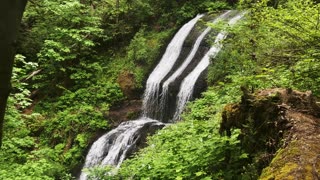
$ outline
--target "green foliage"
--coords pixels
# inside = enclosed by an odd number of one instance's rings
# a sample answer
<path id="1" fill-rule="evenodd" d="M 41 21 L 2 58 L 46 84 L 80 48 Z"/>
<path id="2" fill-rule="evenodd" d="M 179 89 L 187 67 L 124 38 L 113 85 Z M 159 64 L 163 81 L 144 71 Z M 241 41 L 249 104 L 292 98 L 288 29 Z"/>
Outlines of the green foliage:
<path id="1" fill-rule="evenodd" d="M 156 179 L 182 179 L 217 178 L 226 177 L 230 172 L 230 167 L 241 161 L 241 151 L 239 151 L 237 137 L 239 133 L 234 133 L 233 137 L 221 137 L 218 132 L 217 126 L 218 124 L 211 121 L 186 121 L 167 127 L 163 130 L 160 131 L 148 141 L 149 146 L 141 151 L 135 158 L 126 161 L 120 170 L 120 176 L 141 179 L 147 178 Z M 230 159 L 226 159 L 226 151 L 232 151 L 233 155 Z M 237 172 L 233 172 L 233 174 L 238 174 Z"/>
<path id="2" fill-rule="evenodd" d="M 85 149 L 98 129 L 108 129 L 109 122 L 105 118 L 111 106 L 124 99 L 122 92 L 116 82 L 121 73 L 128 72 L 134 75 L 134 88 L 142 88 L 147 75 L 151 70 L 170 37 L 182 23 L 199 13 L 206 11 L 215 11 L 228 8 L 226 1 L 196 0 L 189 1 L 155 0 L 116 0 L 87 1 L 72 0 L 62 1 L 36 0 L 29 3 L 22 26 L 23 32 L 18 50 L 22 55 L 17 55 L 13 75 L 13 94 L 9 99 L 9 107 L 6 114 L 5 137 L 0 157 L 0 179 L 67 179 L 71 176 L 65 173 L 83 161 Z M 257 177 L 257 170 L 252 162 L 241 149 L 238 130 L 234 130 L 231 137 L 222 137 L 218 132 L 221 109 L 227 103 L 239 101 L 239 86 L 244 86 L 251 90 L 273 87 L 291 87 L 303 90 L 311 90 L 319 97 L 320 70 L 319 59 L 319 5 L 310 0 L 269 1 L 265 0 L 257 2 L 244 0 L 239 3 L 249 11 L 245 20 L 234 29 L 230 29 L 229 39 L 225 41 L 223 50 L 214 60 L 209 68 L 208 81 L 211 86 L 202 98 L 190 104 L 183 117 L 185 121 L 165 128 L 149 140 L 149 146 L 141 151 L 132 159 L 125 162 L 118 175 L 110 177 L 113 172 L 110 168 L 101 168 L 89 170 L 93 178 L 110 179 L 118 178 L 173 179 L 233 179 L 241 177 L 248 178 Z M 41 95 L 34 97 L 41 102 L 33 108 L 29 97 L 34 89 Z M 21 115 L 21 111 L 29 107 L 26 114 Z"/>
<path id="3" fill-rule="evenodd" d="M 318 35 L 317 29 L 318 19 L 318 5 L 308 1 L 290 1 L 280 4 L 276 9 L 267 6 L 267 0 L 259 3 L 250 3 L 246 20 L 234 29 L 230 29 L 230 38 L 226 40 L 224 49 L 213 62 L 209 70 L 209 80 L 212 86 L 202 98 L 190 104 L 187 113 L 183 115 L 185 121 L 165 128 L 149 139 L 148 146 L 131 159 L 124 163 L 116 178 L 139 179 L 193 179 L 210 178 L 214 179 L 257 178 L 259 173 L 256 166 L 246 153 L 242 153 L 237 137 L 239 132 L 235 130 L 230 138 L 220 136 L 217 132 L 221 108 L 227 103 L 239 101 L 240 86 L 244 86 L 251 90 L 274 87 L 294 87 L 304 90 L 311 89 L 318 95 L 319 64 L 318 57 Z M 230 163 L 225 164 L 226 160 Z"/>
<path id="4" fill-rule="evenodd" d="M 151 70 L 168 40 L 182 23 L 204 10 L 214 10 L 226 7 L 225 3 L 221 2 L 213 3 L 209 1 L 177 1 L 125 0 L 121 1 L 107 0 L 98 1 L 78 0 L 57 1 L 43 0 L 29 1 L 22 24 L 22 34 L 19 38 L 18 52 L 21 53 L 16 58 L 12 81 L 13 87 L 13 94 L 9 100 L 9 107 L 6 114 L 5 135 L 3 150 L 0 154 L 0 179 L 70 179 L 69 171 L 80 164 L 84 158 L 84 153 L 97 130 L 106 130 L 110 124 L 106 118 L 110 107 L 122 101 L 124 97 L 116 81 L 123 71 L 128 71 L 134 75 L 134 88 L 142 88 L 147 75 Z M 195 172 L 200 177 L 202 172 Z"/>
<path id="5" fill-rule="evenodd" d="M 157 58 L 159 58 L 160 53 L 165 44 L 167 39 L 173 34 L 172 28 L 166 31 L 159 32 L 155 31 L 151 31 L 147 32 L 144 26 L 141 30 L 136 33 L 134 37 L 131 41 L 128 47 L 126 47 L 126 55 L 121 54 L 117 54 L 113 61 L 106 67 L 106 72 L 107 76 L 102 78 L 108 77 L 108 81 L 116 81 L 120 74 L 125 71 L 131 72 L 134 76 L 134 84 L 135 88 L 142 88 L 144 83 L 145 79 L 153 66 Z"/>
<path id="6" fill-rule="evenodd" d="M 172 31 L 164 31 L 160 33 L 152 32 L 146 33 L 144 29 L 143 29 L 136 33 L 136 34 L 130 43 L 130 44 L 127 51 L 127 55 L 126 59 L 130 62 L 133 62 L 133 64 L 136 64 L 137 68 L 133 69 L 134 68 L 131 68 L 136 66 L 131 66 L 126 67 L 130 69 L 134 72 L 136 82 L 135 83 L 136 87 L 142 87 L 143 85 L 144 80 L 150 70 L 150 68 L 159 56 L 160 51 L 162 46 L 164 46 L 165 40 L 166 39 L 172 34 Z M 141 67 L 145 67 L 146 68 L 141 68 Z"/>
<path id="7" fill-rule="evenodd" d="M 28 179 L 43 180 L 41 179 L 48 180 L 53 180 L 55 179 L 53 173 L 55 173 L 55 171 L 58 171 L 62 169 L 57 169 L 54 164 L 50 164 L 45 160 L 44 159 L 34 162 L 32 162 L 28 161 L 28 162 L 22 165 L 18 164 L 13 164 L 8 168 L 7 168 L 0 170 L 0 178 L 3 179 L 12 179 L 23 180 Z"/>
<path id="8" fill-rule="evenodd" d="M 304 91 L 309 90 L 311 90 L 315 95 L 320 96 L 319 86 L 320 82 L 320 64 L 318 60 L 314 59 L 305 59 L 301 61 L 300 61 L 294 66 L 292 70 L 293 72 L 293 83 L 295 87 Z"/>
<path id="9" fill-rule="evenodd" d="M 315 95 L 319 96 L 319 78 L 319 40 L 318 42 L 319 34 L 317 26 L 319 19 L 319 5 L 310 1 L 298 1 L 280 2 L 276 8 L 268 6 L 268 1 L 262 1 L 255 3 L 251 1 L 242 1 L 242 6 L 247 8 L 248 13 L 242 22 L 236 27 L 230 30 L 229 38 L 224 43 L 224 47 L 209 67 L 208 78 L 211 88 L 199 102 L 206 102 L 207 95 L 212 93 L 212 89 L 218 92 L 238 92 L 231 89 L 242 86 L 252 91 L 259 89 L 279 87 L 286 88 L 294 88 L 305 91 L 312 90 Z M 243 164 L 244 170 L 242 174 L 242 178 L 247 179 L 257 178 L 263 165 L 256 162 L 252 157 L 258 157 L 260 154 L 251 154 L 247 164 Z M 245 146 L 246 141 L 256 142 L 249 134 L 255 134 L 257 130 L 249 128 L 253 127 L 249 124 L 243 129 L 248 129 L 247 135 L 242 134 L 243 138 L 242 146 Z M 214 112 L 216 109 L 210 109 L 210 104 L 206 104 L 199 112 L 209 109 Z M 204 113 L 194 114 L 192 118 L 203 118 Z M 192 110 L 197 107 L 191 106 Z"/>
<path id="10" fill-rule="evenodd" d="M 50 120 L 43 121 L 41 125 L 44 129 L 41 134 L 42 144 L 48 144 L 56 150 L 56 153 L 60 154 L 63 158 L 62 163 L 68 167 L 72 168 L 78 165 L 80 160 L 84 158 L 83 154 L 92 136 L 99 129 L 105 129 L 108 127 L 108 123 L 103 114 L 107 114 L 110 106 L 118 102 L 123 99 L 122 93 L 117 85 L 109 83 L 99 83 L 99 85 L 93 85 L 89 87 L 79 89 L 75 92 L 67 91 L 61 96 L 57 100 L 55 103 L 44 103 L 42 107 L 38 107 L 42 114 L 46 114 L 46 118 Z"/>
<path id="11" fill-rule="evenodd" d="M 36 138 L 32 136 L 32 130 L 29 130 L 32 123 L 30 123 L 30 119 L 32 119 L 37 116 L 27 115 L 21 115 L 17 109 L 13 106 L 16 102 L 14 98 L 10 97 L 8 104 L 8 110 L 5 117 L 3 146 L 2 144 L 0 155 L 0 179 L 54 179 L 57 177 L 66 177 L 65 180 L 69 176 L 66 171 L 66 170 L 61 164 L 57 163 L 59 158 L 56 158 L 54 162 L 51 158 L 51 154 L 46 152 L 40 156 L 39 152 L 44 150 L 37 150 Z"/>
<path id="12" fill-rule="evenodd" d="M 103 19 L 103 26 L 105 33 L 108 36 L 107 41 L 114 44 L 114 41 L 119 41 L 115 45 L 118 47 L 127 43 L 125 40 L 127 38 L 132 38 L 132 35 L 149 19 L 153 12 L 153 10 L 150 5 L 149 1 L 145 0 L 140 0 L 134 1 L 130 0 L 118 1 L 103 0 L 98 6 L 104 10 L 102 15 Z"/>
<path id="13" fill-rule="evenodd" d="M 229 39 L 225 41 L 223 50 L 215 59 L 209 69 L 208 79 L 211 84 L 217 84 L 220 82 L 226 83 L 233 82 L 239 85 L 252 89 L 276 87 L 290 87 L 302 90 L 312 90 L 315 95 L 320 95 L 317 88 L 318 84 L 319 73 L 316 73 L 319 64 L 317 60 L 319 57 L 319 41 L 317 41 L 319 34 L 317 30 L 319 8 L 319 4 L 315 4 L 311 1 L 299 1 L 290 1 L 281 3 L 276 9 L 272 7 L 267 6 L 267 1 L 262 1 L 258 3 L 248 2 L 243 1 L 241 5 L 248 8 L 249 7 L 245 20 L 240 23 L 238 27 L 231 29 Z"/>
<path id="14" fill-rule="evenodd" d="M 235 178 L 240 176 L 244 169 L 242 167 L 248 156 L 240 149 L 239 141 L 237 138 L 240 132 L 238 130 L 234 130 L 231 137 L 221 136 L 218 131 L 221 116 L 220 113 L 224 105 L 231 101 L 237 101 L 239 97 L 238 87 L 229 86 L 224 89 L 220 88 L 212 89 L 204 94 L 204 97 L 192 103 L 188 107 L 188 111 L 183 116 L 184 121 L 166 127 L 155 135 L 148 139 L 148 147 L 142 150 L 133 158 L 125 161 L 115 178 L 136 179 L 230 179 Z"/>
<path id="15" fill-rule="evenodd" d="M 182 118 L 189 120 L 208 120 L 219 119 L 223 108 L 226 104 L 234 102 L 238 102 L 240 99 L 241 92 L 240 91 L 239 85 L 235 84 L 221 84 L 219 85 L 210 87 L 207 91 L 203 93 L 203 97 L 198 99 L 197 100 L 193 102 L 188 104 L 187 108 L 186 113 L 182 114 Z"/>
<path id="16" fill-rule="evenodd" d="M 92 84 L 91 86 L 87 87 L 81 88 L 73 92 L 66 90 L 65 94 L 64 95 L 59 97 L 57 101 L 58 103 L 55 107 L 62 109 L 69 107 L 73 104 L 78 104 L 85 103 L 95 105 L 97 106 L 105 104 L 113 104 L 123 99 L 123 95 L 117 84 L 115 84 L 108 82 L 100 82 L 97 84 Z"/>
<path id="17" fill-rule="evenodd" d="M 145 37 L 145 33 L 144 30 L 137 32 L 136 34 L 132 40 L 128 48 L 128 59 L 129 59 L 139 64 L 143 64 L 145 63 L 149 64 L 152 62 L 153 62 L 151 58 L 155 57 L 156 56 L 152 54 L 154 53 L 156 53 L 159 48 L 159 44 L 157 42 L 153 42 L 156 40 L 154 39 L 149 40 Z M 151 52 L 150 54 L 149 50 L 153 51 L 153 53 Z"/>
<path id="18" fill-rule="evenodd" d="M 90 180 L 94 180 L 96 179 L 103 180 L 115 180 L 119 178 L 113 175 L 117 173 L 117 169 L 113 167 L 109 166 L 101 167 L 98 166 L 98 167 L 86 169 L 82 170 L 88 174 L 88 177 L 86 177 Z"/>
<path id="19" fill-rule="evenodd" d="M 206 9 L 206 11 L 210 12 L 220 10 L 229 9 L 230 7 L 231 6 L 224 1 L 214 1 L 216 2 L 209 1 L 205 1 L 201 7 L 202 9 Z"/>
<path id="20" fill-rule="evenodd" d="M 105 71 L 112 68 L 110 79 L 116 80 L 119 74 L 124 70 L 128 70 L 134 74 L 137 86 L 137 88 L 141 88 L 146 75 L 159 55 L 160 49 L 168 37 L 172 34 L 173 30 L 188 19 L 192 18 L 198 13 L 206 9 L 213 11 L 227 7 L 226 3 L 222 1 L 215 2 L 194 0 L 177 2 L 171 1 L 130 0 L 120 1 L 103 0 L 98 2 L 73 0 L 53 2 L 47 0 L 43 1 L 32 1 L 28 6 L 23 20 L 24 30 L 19 49 L 21 53 L 26 55 L 29 60 L 39 64 L 37 75 L 32 77 L 32 84 L 34 88 L 44 91 L 51 89 L 52 96 L 59 96 L 61 92 L 58 87 L 62 87 L 78 89 L 83 86 L 88 86 L 94 80 L 105 76 Z"/>
<path id="21" fill-rule="evenodd" d="M 24 56 L 18 53 L 15 57 L 15 63 L 12 74 L 12 79 L 11 81 L 13 89 L 13 95 L 12 97 L 16 103 L 16 106 L 23 109 L 31 105 L 31 100 L 27 97 L 29 96 L 31 92 L 27 89 L 28 83 L 26 82 L 30 77 L 29 73 L 30 73 L 37 68 L 38 64 L 36 63 L 30 62 L 26 62 Z"/>
<path id="22" fill-rule="evenodd" d="M 23 42 L 23 47 L 34 45 L 35 52 L 37 56 L 33 54 L 29 56 L 33 61 L 37 62 L 42 70 L 40 74 L 33 79 L 37 82 L 34 87 L 38 88 L 41 87 L 46 88 L 49 86 L 52 88 L 56 88 L 53 84 L 67 83 L 65 81 L 72 81 L 79 84 L 88 83 L 84 80 L 87 80 L 93 76 L 95 71 L 94 66 L 88 66 L 86 65 L 97 61 L 96 52 L 94 48 L 98 44 L 95 39 L 104 38 L 103 31 L 100 27 L 101 17 L 100 19 L 98 11 L 93 11 L 87 6 L 76 0 L 70 0 L 66 1 L 40 1 L 29 5 L 30 10 L 26 12 L 24 20 L 30 26 L 32 26 L 31 31 L 26 34 L 28 40 Z M 35 22 L 31 21 L 34 19 L 38 20 Z"/>
<path id="23" fill-rule="evenodd" d="M 160 26 L 167 26 L 167 23 L 178 22 L 178 24 L 180 24 L 194 16 L 199 13 L 209 11 L 215 11 L 229 8 L 228 4 L 224 1 L 216 1 L 212 2 L 211 0 L 206 0 L 178 1 L 180 2 L 165 0 L 153 0 L 151 1 L 150 2 L 152 9 L 153 7 L 154 16 L 159 19 L 158 21 Z"/>

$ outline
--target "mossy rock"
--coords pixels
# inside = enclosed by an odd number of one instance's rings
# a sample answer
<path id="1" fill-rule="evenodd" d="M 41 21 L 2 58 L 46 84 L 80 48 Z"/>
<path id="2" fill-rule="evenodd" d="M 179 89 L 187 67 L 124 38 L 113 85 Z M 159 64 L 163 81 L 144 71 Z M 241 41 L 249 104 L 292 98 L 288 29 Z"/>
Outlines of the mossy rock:
<path id="1" fill-rule="evenodd" d="M 294 112 L 288 112 L 287 116 L 291 121 L 294 125 L 292 127 L 288 132 L 288 135 L 284 139 L 284 147 L 278 150 L 270 165 L 263 170 L 260 179 L 266 180 L 277 179 L 309 179 L 311 180 L 316 179 L 320 179 L 320 135 L 319 120 L 311 116 L 306 116 L 300 113 Z"/>
<path id="2" fill-rule="evenodd" d="M 125 96 L 130 100 L 139 99 L 141 95 L 141 89 L 136 87 L 136 79 L 134 73 L 131 72 L 127 70 L 124 70 L 124 71 L 120 73 L 117 79 L 118 84 L 119 84 L 122 91 Z"/>
<path id="3" fill-rule="evenodd" d="M 230 129 L 235 128 L 241 129 L 241 134 L 240 138 L 242 147 L 251 156 L 251 163 L 255 164 L 258 173 L 262 172 L 260 178 L 264 180 L 279 179 L 320 179 L 320 108 L 311 92 L 301 92 L 288 89 L 268 89 L 252 93 L 243 88 L 243 95 L 240 103 L 227 105 L 222 114 L 222 122 L 220 128 L 221 134 L 225 131 L 230 135 Z"/>

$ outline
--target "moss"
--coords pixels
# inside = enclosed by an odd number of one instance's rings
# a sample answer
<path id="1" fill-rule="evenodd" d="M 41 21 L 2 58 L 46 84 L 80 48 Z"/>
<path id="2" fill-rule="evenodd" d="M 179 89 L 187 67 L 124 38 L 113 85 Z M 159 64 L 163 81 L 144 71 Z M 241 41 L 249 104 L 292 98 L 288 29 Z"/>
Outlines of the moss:
<path id="1" fill-rule="evenodd" d="M 320 135 L 319 120 L 317 113 L 319 108 L 315 106 L 311 97 L 308 93 L 304 93 L 290 90 L 276 89 L 263 90 L 252 94 L 247 90 L 242 88 L 244 94 L 241 98 L 241 103 L 237 104 L 230 104 L 225 107 L 222 116 L 222 122 L 220 127 L 220 131 L 227 131 L 227 135 L 230 134 L 230 128 L 240 128 L 241 132 L 240 139 L 242 148 L 246 153 L 250 154 L 251 159 L 250 163 L 253 163 L 258 173 L 262 171 L 260 179 L 317 179 L 320 171 L 320 158 L 319 154 L 320 150 Z"/>
<path id="2" fill-rule="evenodd" d="M 222 121 L 220 125 L 220 129 L 219 132 L 221 133 L 225 131 L 227 131 L 227 133 L 230 133 L 230 129 L 233 127 L 238 127 L 239 129 L 242 125 L 243 121 L 243 119 L 241 115 L 241 110 L 239 105 L 237 104 L 229 104 L 225 106 L 223 111 L 222 114 Z"/>
<path id="3" fill-rule="evenodd" d="M 275 156 L 270 164 L 270 166 L 264 169 L 260 177 L 262 179 L 270 179 L 271 177 L 278 178 L 280 175 L 281 177 L 285 175 L 288 176 L 288 174 L 290 171 L 290 169 L 292 169 L 296 168 L 296 164 L 292 162 L 288 162 L 288 158 L 289 159 L 296 155 L 297 152 L 298 154 L 298 149 L 294 147 L 289 149 L 282 149 L 282 148 L 277 151 L 276 156 Z M 293 143 L 292 143 L 293 145 L 295 144 Z"/>
<path id="4" fill-rule="evenodd" d="M 283 149 L 279 149 L 276 154 L 269 167 L 263 169 L 260 179 L 264 180 L 275 179 L 294 179 L 298 178 L 307 179 L 314 179 L 313 174 L 315 170 L 318 171 L 320 170 L 319 166 L 314 169 L 313 162 L 311 160 L 317 157 L 317 149 L 319 149 L 319 145 L 315 145 L 309 146 L 305 141 L 301 140 L 297 140 L 289 143 L 287 147 Z M 303 151 L 302 146 L 307 146 L 310 151 Z"/>
<path id="5" fill-rule="evenodd" d="M 306 174 L 305 172 L 306 176 L 306 179 L 311 179 L 309 180 L 313 179 L 311 175 L 312 175 L 313 167 L 309 164 L 305 166 Z"/>
<path id="6" fill-rule="evenodd" d="M 293 179 L 293 176 L 291 175 L 290 174 L 299 166 L 295 163 L 288 162 L 290 163 L 286 163 L 280 170 L 280 173 L 277 177 L 276 175 L 276 179 L 284 179 L 288 178 L 289 179 Z"/>
<path id="7" fill-rule="evenodd" d="M 126 70 L 119 74 L 117 82 L 119 83 L 121 89 L 125 96 L 129 99 L 136 99 L 134 98 L 138 95 L 135 94 L 135 78 L 133 73 L 129 71 Z"/>
<path id="8" fill-rule="evenodd" d="M 223 112 L 225 113 L 227 119 L 230 120 L 235 121 L 238 119 L 233 119 L 236 113 L 237 115 L 240 111 L 239 106 L 238 106 L 235 104 L 228 104 L 230 105 L 226 105 Z"/>
<path id="9" fill-rule="evenodd" d="M 293 177 L 292 172 L 298 168 L 298 165 L 296 163 L 288 162 L 290 163 L 286 163 L 281 169 L 271 168 L 273 167 L 268 167 L 263 170 L 261 175 L 259 179 L 264 180 L 277 179 L 275 180 L 288 179 L 294 179 L 294 175 Z"/>
<path id="10" fill-rule="evenodd" d="M 274 163 L 279 162 L 282 157 L 283 152 L 284 154 L 284 149 L 279 149 L 277 152 L 277 154 L 273 159 L 271 163 L 271 164 Z"/>
<path id="11" fill-rule="evenodd" d="M 268 167 L 264 169 L 263 168 L 262 173 L 260 177 L 261 180 L 270 180 L 275 178 L 275 176 L 273 172 L 273 169 L 270 167 Z"/>
<path id="12" fill-rule="evenodd" d="M 128 113 L 127 111 L 126 118 L 129 119 L 137 119 L 139 117 L 140 113 L 141 112 L 133 111 L 129 111 Z"/>

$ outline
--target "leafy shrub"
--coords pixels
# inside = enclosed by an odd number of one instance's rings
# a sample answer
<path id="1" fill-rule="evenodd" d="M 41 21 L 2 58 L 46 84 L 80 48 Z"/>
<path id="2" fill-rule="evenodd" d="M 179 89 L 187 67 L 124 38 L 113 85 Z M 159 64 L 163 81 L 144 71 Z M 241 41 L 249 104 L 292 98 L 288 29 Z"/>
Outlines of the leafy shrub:
<path id="1" fill-rule="evenodd" d="M 95 77 L 95 70 L 91 64 L 98 61 L 97 54 L 95 48 L 98 44 L 97 39 L 104 39 L 103 30 L 100 28 L 101 24 L 101 19 L 99 11 L 91 11 L 91 7 L 76 0 L 59 1 L 42 1 L 30 3 L 27 9 L 24 19 L 25 26 L 29 26 L 30 30 L 24 32 L 25 37 L 22 43 L 21 51 L 28 55 L 31 61 L 37 62 L 41 71 L 38 75 L 33 77 L 33 84 L 35 88 L 43 88 L 44 90 L 49 87 L 56 90 L 56 84 L 63 85 L 73 82 L 80 84 L 86 84 L 89 79 Z M 28 51 L 33 52 L 31 55 Z"/>
<path id="2" fill-rule="evenodd" d="M 94 134 L 99 129 L 107 129 L 108 125 L 108 121 L 103 116 L 108 113 L 109 107 L 113 104 L 122 100 L 123 96 L 118 85 L 110 83 L 100 83 L 99 85 L 95 85 L 85 88 L 78 89 L 77 91 L 73 92 L 66 90 L 63 96 L 59 97 L 56 102 L 44 103 L 37 108 L 44 114 L 45 114 L 46 120 L 42 121 L 43 131 L 41 134 L 42 143 L 47 144 L 55 148 L 57 153 L 63 156 L 63 163 L 71 168 L 79 164 L 83 156 L 84 151 L 87 147 L 87 145 Z M 46 113 L 47 110 L 51 113 Z"/>
<path id="3" fill-rule="evenodd" d="M 157 179 L 188 179 L 213 178 L 222 178 L 228 175 L 231 166 L 236 165 L 237 161 L 241 161 L 241 157 L 245 157 L 245 154 L 242 155 L 238 145 L 239 141 L 237 139 L 238 133 L 234 133 L 233 137 L 221 137 L 218 131 L 218 123 L 214 123 L 213 121 L 186 121 L 167 127 L 163 130 L 159 131 L 156 136 L 149 139 L 148 144 L 149 146 L 141 151 L 137 156 L 132 159 L 125 162 L 120 170 L 120 176 L 128 178 L 128 177 L 140 179 L 146 178 Z M 226 159 L 226 151 L 231 151 L 232 155 L 231 159 Z M 238 174 L 240 173 L 234 172 L 232 174 Z"/>
<path id="4" fill-rule="evenodd" d="M 320 96 L 320 92 L 319 88 L 320 82 L 320 62 L 315 59 L 304 59 L 300 61 L 292 68 L 293 78 L 293 83 L 296 88 L 303 90 L 311 90 L 315 95 Z"/>
<path id="5" fill-rule="evenodd" d="M 66 173 L 66 169 L 62 165 L 58 163 L 58 157 L 52 158 L 54 151 L 47 151 L 41 154 L 39 150 L 35 150 L 40 147 L 38 147 L 37 142 L 37 138 L 33 137 L 32 134 L 33 128 L 28 127 L 34 123 L 33 118 L 38 118 L 39 115 L 24 115 L 20 114 L 19 110 L 14 106 L 17 102 L 11 95 L 8 102 L 8 109 L 5 116 L 4 133 L 3 144 L 1 148 L 0 155 L 0 179 L 54 179 L 57 177 L 71 177 Z M 45 148 L 41 149 L 42 153 Z"/>

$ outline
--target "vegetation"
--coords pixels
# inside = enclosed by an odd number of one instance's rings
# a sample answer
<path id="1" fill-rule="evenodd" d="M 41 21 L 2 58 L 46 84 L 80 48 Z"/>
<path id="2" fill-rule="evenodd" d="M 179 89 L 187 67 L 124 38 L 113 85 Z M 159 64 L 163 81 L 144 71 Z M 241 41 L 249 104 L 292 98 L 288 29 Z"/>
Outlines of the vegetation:
<path id="1" fill-rule="evenodd" d="M 223 99 L 218 100 L 221 91 L 213 91 L 205 94 L 204 99 L 198 101 L 191 105 L 190 110 L 184 117 L 184 121 L 168 127 L 158 132 L 157 135 L 151 137 L 148 142 L 149 146 L 141 151 L 136 157 L 125 162 L 122 166 L 119 173 L 121 177 L 137 179 L 145 179 L 143 178 L 157 179 L 230 179 L 241 173 L 244 169 L 238 168 L 247 159 L 247 154 L 241 150 L 238 138 L 240 131 L 234 130 L 232 136 L 220 136 L 219 131 L 219 118 L 221 114 L 219 112 L 223 104 L 222 102 L 228 100 L 229 96 L 224 96 Z M 211 105 L 207 102 L 218 102 L 217 104 Z"/>
<path id="2" fill-rule="evenodd" d="M 6 0 L 1 2 L 0 16 L 0 20 L 2 24 L 0 28 L 1 39 L 0 42 L 0 60 L 1 58 L 0 65 L 0 75 L 1 79 L 0 90 L 0 148 L 2 144 L 3 135 L 4 117 L 6 112 L 7 100 L 11 90 L 10 82 L 14 61 L 15 49 L 13 45 L 16 43 L 17 36 L 19 27 L 22 17 L 23 12 L 26 6 L 27 0 L 22 0 L 20 1 L 16 0 L 10 1 Z"/>
<path id="3" fill-rule="evenodd" d="M 317 80 L 320 76 L 315 69 L 319 66 L 318 33 L 319 15 L 319 4 L 309 1 L 292 0 L 284 3 L 280 3 L 275 7 L 271 7 L 267 0 L 256 3 L 240 2 L 239 6 L 248 10 L 245 19 L 234 28 L 229 30 L 229 38 L 225 41 L 223 50 L 212 62 L 208 74 L 208 81 L 210 88 L 204 93 L 202 98 L 189 105 L 189 111 L 185 112 L 184 121 L 163 130 L 149 140 L 149 146 L 141 151 L 132 159 L 126 161 L 119 171 L 119 176 L 137 179 L 145 178 L 160 179 L 257 179 L 263 167 L 270 163 L 270 156 L 263 159 L 263 152 L 270 152 L 269 147 L 264 147 L 262 143 L 267 143 L 267 135 L 254 139 L 259 133 L 253 124 L 244 124 L 241 133 L 234 129 L 230 137 L 220 136 L 217 122 L 221 122 L 221 114 L 222 108 L 225 104 L 239 101 L 240 89 L 248 89 L 252 91 L 259 89 L 278 87 L 288 87 L 301 90 L 311 90 L 315 96 L 319 96 Z M 252 151 L 253 146 L 257 147 L 256 151 Z M 206 149 L 208 142 L 210 147 Z M 237 142 L 241 138 L 241 143 Z M 242 137 L 237 139 L 233 137 Z"/>
<path id="4" fill-rule="evenodd" d="M 248 141 L 259 141 L 252 138 L 244 140 L 243 136 L 251 137 L 256 131 L 248 124 L 246 133 L 237 129 L 232 129 L 231 134 L 219 131 L 223 109 L 226 104 L 240 101 L 241 90 L 253 91 L 260 89 L 279 87 L 290 88 L 304 91 L 311 90 L 315 96 L 320 97 L 319 25 L 320 4 L 310 0 L 267 1 L 263 0 L 258 2 L 243 0 L 234 5 L 232 1 L 190 0 L 175 1 L 169 0 L 103 0 L 99 1 L 77 0 L 30 0 L 23 17 L 12 78 L 13 91 L 9 98 L 5 119 L 3 143 L 0 153 L 0 179 L 71 179 L 83 162 L 88 148 L 100 131 L 110 130 L 112 123 L 108 118 L 109 109 L 123 101 L 140 97 L 146 79 L 174 32 L 187 20 L 202 12 L 213 12 L 237 6 L 241 10 L 247 10 L 245 18 L 233 28 L 228 29 L 229 37 L 223 42 L 224 47 L 216 58 L 212 59 L 208 72 L 207 80 L 209 87 L 202 97 L 190 104 L 183 115 L 183 121 L 167 127 L 148 139 L 148 146 L 124 163 L 116 175 L 110 177 L 109 171 L 114 171 L 109 167 L 89 170 L 91 177 L 103 179 L 258 179 L 263 167 L 256 163 L 255 155 L 248 151 Z"/>

